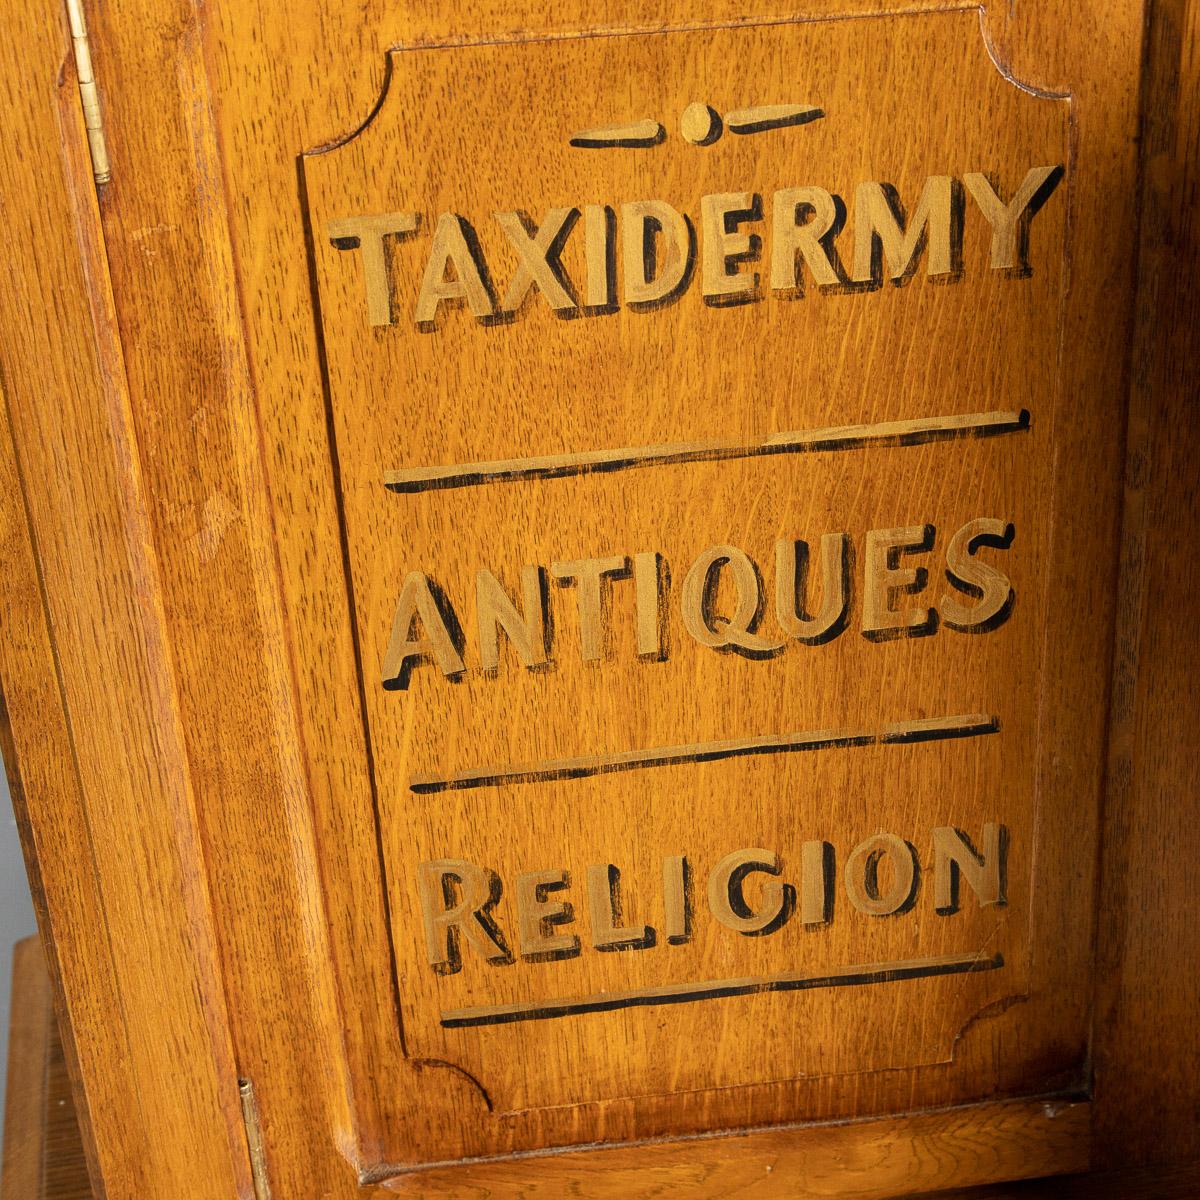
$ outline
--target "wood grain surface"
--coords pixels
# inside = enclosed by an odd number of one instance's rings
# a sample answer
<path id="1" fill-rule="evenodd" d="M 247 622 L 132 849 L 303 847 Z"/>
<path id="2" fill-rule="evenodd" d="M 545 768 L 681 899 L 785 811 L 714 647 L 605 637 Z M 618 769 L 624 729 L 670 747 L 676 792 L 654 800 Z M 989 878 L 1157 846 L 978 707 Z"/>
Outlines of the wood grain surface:
<path id="1" fill-rule="evenodd" d="M 1025 94 L 994 68 L 973 12 L 396 53 L 383 107 L 354 139 L 303 161 L 386 889 L 406 1056 L 454 1066 L 477 1082 L 488 1110 L 511 1115 L 518 1143 L 479 1141 L 474 1154 L 540 1144 L 517 1130 L 540 1110 L 652 1097 L 664 1130 L 733 1119 L 702 1091 L 943 1063 L 973 1014 L 1029 996 L 1028 959 L 1042 956 L 1028 891 L 1047 887 L 1046 908 L 1071 902 L 1056 878 L 1030 879 L 1034 854 L 1082 856 L 1083 792 L 1051 804 L 1052 828 L 1036 824 L 1037 679 L 1051 611 L 1050 549 L 1057 394 L 1042 381 L 1058 356 L 1067 203 L 1053 196 L 1030 229 L 1030 276 L 1016 280 L 989 267 L 991 229 L 978 211 L 965 215 L 962 279 L 939 287 L 917 275 L 906 287 L 711 308 L 694 287 L 669 308 L 562 320 L 535 295 L 503 326 L 447 305 L 426 333 L 411 314 L 430 237 L 407 237 L 393 249 L 394 324 L 367 329 L 359 263 L 323 231 L 346 215 L 418 208 L 423 228 L 462 210 L 473 221 L 499 297 L 519 261 L 490 214 L 516 204 L 537 220 L 558 201 L 648 198 L 692 213 L 701 249 L 719 235 L 700 218 L 699 197 L 745 185 L 768 207 L 787 185 L 823 181 L 848 195 L 873 177 L 891 179 L 910 204 L 946 158 L 997 172 L 1008 196 L 1031 167 L 1066 163 L 1068 103 Z M 848 631 L 822 646 L 784 645 L 772 611 L 756 633 L 781 653 L 717 654 L 688 627 L 690 564 L 716 542 L 749 555 L 772 580 L 776 542 L 847 530 L 856 555 Z M 1017 527 L 1011 554 L 997 556 L 1021 601 L 996 633 L 871 641 L 871 529 L 937 526 L 936 562 L 954 531 L 979 516 Z M 787 456 L 674 462 L 549 479 L 484 475 L 485 483 L 399 495 L 380 488 L 390 468 L 729 437 L 743 443 L 841 423 L 880 425 L 1008 405 L 1032 410 L 1031 427 L 990 437 Z M 731 137 L 702 151 L 674 144 L 606 157 L 566 145 L 598 103 L 565 87 L 575 77 L 623 78 L 644 109 L 665 119 L 701 87 L 720 110 L 792 85 L 785 65 L 800 59 L 827 115 L 770 141 Z M 984 822 L 1005 824 L 1009 849 L 1007 906 L 981 906 L 972 894 L 951 918 L 936 915 L 929 877 L 910 918 L 861 914 L 840 882 L 858 843 L 884 830 L 913 842 L 930 873 L 932 828 L 960 826 L 981 846 Z M 802 842 L 829 841 L 839 877 L 833 917 L 758 937 L 733 936 L 707 909 L 704 881 L 728 852 L 767 846 L 794 887 Z M 454 976 L 424 968 L 422 907 L 443 902 L 417 887 L 421 862 L 461 859 L 498 873 L 503 891 L 492 913 L 517 962 L 499 967 L 465 944 Z M 519 568 L 530 562 L 574 583 L 545 589 L 554 637 L 546 670 L 524 670 L 511 651 L 490 671 L 479 661 L 476 574 L 484 570 L 515 595 Z M 597 913 L 580 886 L 595 863 L 619 869 L 627 921 L 659 928 L 661 860 L 684 853 L 697 880 L 694 931 L 679 943 L 597 954 L 587 933 Z M 416 666 L 404 691 L 389 689 L 386 650 L 410 571 L 425 571 L 465 627 L 462 678 L 450 683 L 435 664 Z M 582 565 L 657 551 L 667 565 L 666 650 L 653 662 L 638 653 L 631 588 L 617 578 L 604 585 L 604 646 L 587 644 Z M 699 1001 L 721 983 L 784 974 L 865 974 L 852 967 L 953 956 L 1001 957 L 999 969 L 939 979 Z M 728 756 L 727 739 L 805 731 L 882 730 L 899 722 L 995 712 L 997 735 L 900 746 L 822 731 L 812 752 Z M 860 114 L 916 104 L 928 58 L 956 61 L 956 93 L 972 104 L 946 109 L 944 140 L 889 160 L 887 146 L 905 144 L 886 121 L 864 138 Z M 562 928 L 554 960 L 518 932 L 517 883 L 524 872 L 565 871 L 578 919 Z M 1039 1092 L 1085 1039 L 1052 1019 L 1039 1045 L 1035 1004 L 1021 1018 L 1022 1046 L 996 1052 L 1015 1076 L 1021 1054 L 1046 1074 L 1017 1083 Z M 478 1117 L 468 1110 L 419 1153 L 451 1158 Z M 563 271 L 583 287 L 585 246 L 576 238 L 560 254 Z M 603 1140 L 598 1119 L 577 1113 L 572 1140 Z M 620 996 L 648 1001 L 669 987 L 676 1005 L 617 1008 Z M 456 85 L 473 80 L 473 113 L 456 113 Z M 913 329 L 944 349 L 930 358 L 912 353 Z M 471 163 L 486 159 L 507 164 L 468 186 Z M 874 88 L 853 72 L 863 59 L 879 64 Z M 1089 559 L 1105 551 L 1080 541 L 1065 556 Z M 640 748 L 684 747 L 656 765 Z M 372 1092 L 402 1094 L 405 1062 L 391 1084 Z M 734 610 L 728 572 L 717 604 Z M 356 971 L 386 971 L 359 953 Z"/>
<path id="2" fill-rule="evenodd" d="M 28 939 L 14 946 L 10 1026 L 8 1030 L 8 1066 L 0 1196 L 40 1198 L 44 1155 L 44 1129 L 48 1083 L 47 1055 L 53 1018 L 50 978 L 38 959 L 41 950 L 35 939 Z"/>
<path id="3" fill-rule="evenodd" d="M 1200 969 L 1200 938 L 1187 915 L 1188 899 L 1200 881 L 1200 830 L 1196 818 L 1200 763 L 1194 681 L 1200 662 L 1197 604 L 1187 554 L 1180 551 L 1200 530 L 1199 436 L 1193 418 L 1198 375 L 1200 236 L 1196 191 L 1200 168 L 1200 3 L 1182 0 L 1153 5 L 1143 86 L 1142 223 L 1126 478 L 1126 528 L 1120 582 L 1122 636 L 1115 661 L 1114 720 L 1106 820 L 1103 905 L 1097 945 L 1096 1092 L 1099 1103 L 1098 1161 L 1104 1165 L 1185 1161 L 1200 1158 L 1200 1076 L 1193 1068 L 1200 1052 L 1196 983 Z"/>
<path id="4" fill-rule="evenodd" d="M 14 122 L 1 147 L 0 203 L 22 230 L 0 283 L 6 428 L 0 442 L 0 537 L 4 567 L 4 635 L 0 640 L 0 674 L 11 741 L 5 747 L 5 764 L 61 1010 L 70 1013 L 67 1059 L 77 1086 L 90 1166 L 113 1196 L 183 1195 L 226 1198 L 248 1181 L 229 1034 L 215 959 L 216 947 L 174 692 L 171 644 L 146 520 L 144 493 L 105 259 L 65 10 L 40 4 L 2 12 L 4 103 Z"/>
<path id="5" fill-rule="evenodd" d="M 53 991 L 40 942 L 35 936 L 18 943 L 14 949 L 5 1120 L 0 1181 L 0 1200 L 91 1200 L 93 1193 L 54 1008 Z"/>
<path id="6" fill-rule="evenodd" d="M 39 941 L 32 937 L 15 947 L 7 1109 L 0 1197 L 27 1200 L 89 1200 L 93 1196 L 53 1005 L 50 981 Z M 929 1118 L 906 1125 L 907 1132 L 921 1132 L 922 1155 L 905 1164 L 897 1159 L 894 1127 L 887 1134 L 891 1143 L 882 1173 L 871 1149 L 871 1131 L 810 1129 L 805 1136 L 803 1169 L 773 1147 L 747 1147 L 747 1177 L 761 1191 L 762 1176 L 779 1176 L 767 1185 L 786 1188 L 785 1195 L 805 1195 L 798 1187 L 816 1187 L 815 1195 L 828 1195 L 825 1184 L 847 1183 L 847 1176 L 867 1175 L 865 1187 L 879 1189 L 889 1170 L 902 1173 L 902 1188 L 924 1179 L 930 1162 L 938 1184 L 970 1178 L 987 1154 L 978 1141 L 967 1147 L 964 1132 L 970 1122 Z M 1114 1172 L 966 1188 L 952 1186 L 935 1194 L 939 1200 L 1064 1200 L 1082 1197 L 1118 1200 L 1191 1200 L 1200 1176 L 1194 1166 Z M 1007 1115 L 1009 1123 L 1035 1130 L 1034 1142 L 1054 1140 L 1044 1131 L 1078 1116 L 1082 1106 L 1043 1105 L 1040 1113 L 1027 1108 L 1024 1122 L 1014 1107 Z M 469 1182 L 455 1179 L 446 1195 L 505 1195 L 505 1190 L 488 1191 L 484 1176 Z M 548 1186 L 554 1189 L 571 1186 L 575 1176 L 560 1167 L 560 1178 Z M 642 1177 L 628 1183 L 630 1194 L 649 1195 Z M 826 1150 L 838 1151 L 832 1167 L 826 1168 L 821 1161 Z M 869 1168 L 860 1173 L 850 1164 L 871 1155 Z M 706 1180 L 704 1187 L 728 1188 L 727 1178 Z M 1036 1171 L 1039 1159 L 1035 1151 L 1025 1169 Z M 934 1193 L 906 1193 L 910 1200 L 923 1200 Z M 679 1194 L 681 1180 L 675 1179 L 667 1194 Z M 514 1195 L 538 1195 L 521 1186 Z M 1057 1170 L 1063 1160 L 1055 1155 L 1050 1165 Z M 712 1195 L 727 1195 L 729 1190 L 712 1190 Z M 704 1195 L 692 1188 L 686 1195 Z"/>
<path id="7" fill-rule="evenodd" d="M 1086 1168 L 1094 1124 L 1087 1092 L 1095 1001 L 1100 1115 L 1113 1159 L 1151 1154 L 1121 1115 L 1122 1081 L 1143 1080 L 1136 1045 L 1186 1013 L 1183 973 L 1144 983 L 1169 928 L 1132 899 L 1177 828 L 1152 821 L 1171 760 L 1146 677 L 1115 748 L 1135 764 L 1108 843 L 1102 806 L 1135 253 L 1141 4 L 806 3 L 640 4 L 436 7 L 330 0 L 304 8 L 133 0 L 87 8 L 112 180 L 93 191 L 63 20 L 52 5 L 10 15 L 2 81 L 17 114 L 0 189 L 23 226 L 0 297 L 6 327 L 3 558 L 7 577 L 0 673 L 15 744 L 7 749 L 96 1173 L 111 1197 L 445 1195 L 769 1194 L 887 1196 Z M 880 271 L 912 278 L 783 299 L 764 273 L 761 299 L 744 304 L 738 274 L 773 268 L 774 198 L 787 187 L 820 186 L 847 197 L 840 285 L 875 267 L 854 245 L 854 222 L 888 220 L 887 181 L 914 211 L 951 215 L 960 183 L 966 232 L 960 278 L 938 238 L 879 237 Z M 578 207 L 564 268 L 590 306 L 607 309 L 603 205 L 638 221 L 664 202 L 691 216 L 698 238 L 691 288 L 671 304 L 563 319 L 575 303 L 533 242 L 552 213 Z M 847 630 L 805 646 L 766 616 L 737 655 L 713 651 L 751 554 L 776 604 L 777 541 L 855 548 Z M 1006 567 L 1018 597 L 1007 620 L 974 637 L 957 630 L 977 596 L 945 579 L 954 533 L 980 517 L 1001 522 L 977 560 Z M 1066 173 L 1029 225 L 1027 274 L 1005 268 L 977 195 L 1014 193 L 1029 168 L 1057 163 Z M 1183 560 L 1165 535 L 1120 578 L 1145 598 L 1131 655 L 1186 656 L 1153 632 Z M 436 909 L 491 884 L 504 881 L 493 915 L 516 961 L 492 966 L 485 920 L 450 974 Z M 828 839 L 839 871 L 832 921 L 753 923 L 790 883 L 824 916 L 798 866 L 820 869 Z M 405 594 L 431 627 L 438 596 L 430 577 L 466 616 L 402 687 Z M 999 848 L 1009 853 L 1003 907 L 986 871 L 960 860 L 957 911 L 941 916 L 956 833 Z M 1156 531 L 1178 504 L 1185 451 L 1163 447 L 1144 506 Z M 372 262 L 345 219 L 420 211 Z M 687 265 L 612 247 L 623 288 Z M 496 287 L 463 283 L 472 248 L 445 212 L 475 220 Z M 252 1180 L 238 1082 L 254 1087 L 264 1172 Z M 995 437 L 930 437 L 911 422 L 1000 419 Z M 749 907 L 706 885 L 741 847 Z M 680 927 L 680 856 L 694 858 L 694 929 L 634 948 Z M 450 275 L 421 274 L 437 228 L 458 257 Z M 521 639 L 513 631 L 545 585 L 553 621 Z M 665 621 L 644 595 L 663 579 L 659 553 L 673 570 Z M 668 1007 L 643 1002 L 700 983 L 710 998 Z M 1138 436 L 1166 438 L 1145 386 Z M 762 246 L 740 241 L 753 205 L 763 195 Z M 954 720 L 972 735 L 930 741 L 927 723 Z M 723 586 L 691 572 L 715 547 Z M 765 755 L 756 737 L 821 747 Z M 443 862 L 424 898 L 418 867 Z M 574 1015 L 513 1022 L 552 1005 Z M 926 603 L 953 615 L 934 634 Z M 1144 298 L 1141 351 L 1155 340 Z M 1185 1063 L 1168 1095 L 1188 1096 Z"/>
<path id="8" fill-rule="evenodd" d="M 868 1123 L 746 1133 L 720 1139 L 709 1152 L 706 1140 L 659 1147 L 652 1158 L 643 1147 L 568 1152 L 544 1158 L 521 1170 L 514 1163 L 474 1164 L 449 1170 L 422 1171 L 396 1178 L 375 1193 L 376 1197 L 443 1195 L 459 1200 L 540 1200 L 567 1194 L 580 1197 L 628 1195 L 651 1198 L 676 1195 L 711 1200 L 747 1191 L 771 1198 L 809 1200 L 829 1195 L 868 1200 L 919 1193 L 931 1186 L 964 1187 L 1002 1173 L 1014 1177 L 1078 1169 L 1085 1162 L 1089 1105 L 1060 1102 L 1012 1102 Z"/>

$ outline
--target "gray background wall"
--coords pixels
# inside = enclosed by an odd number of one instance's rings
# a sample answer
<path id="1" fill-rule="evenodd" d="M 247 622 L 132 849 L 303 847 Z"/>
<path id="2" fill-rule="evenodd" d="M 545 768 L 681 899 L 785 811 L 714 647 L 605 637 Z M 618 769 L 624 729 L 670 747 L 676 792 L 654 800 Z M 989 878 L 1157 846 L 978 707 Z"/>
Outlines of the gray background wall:
<path id="1" fill-rule="evenodd" d="M 11 984 L 11 952 L 14 943 L 36 931 L 31 900 L 6 780 L 0 770 L 0 1129 L 3 1128 L 4 1104 L 3 1083 L 6 1073 Z"/>

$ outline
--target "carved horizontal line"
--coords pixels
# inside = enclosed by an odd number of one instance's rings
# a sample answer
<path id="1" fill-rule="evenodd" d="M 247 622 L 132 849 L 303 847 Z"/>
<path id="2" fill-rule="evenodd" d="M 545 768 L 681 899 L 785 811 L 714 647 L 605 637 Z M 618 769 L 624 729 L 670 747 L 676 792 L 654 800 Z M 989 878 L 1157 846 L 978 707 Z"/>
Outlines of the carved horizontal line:
<path id="1" fill-rule="evenodd" d="M 897 421 L 829 427 L 775 434 L 761 442 L 689 442 L 450 465 L 398 469 L 385 472 L 384 483 L 389 490 L 402 493 L 520 480 L 557 478 L 667 464 L 738 459 L 777 454 L 813 453 L 881 446 L 909 446 L 944 440 L 995 436 L 1027 430 L 1031 424 L 1028 410 L 938 416 Z"/>
<path id="2" fill-rule="evenodd" d="M 570 137 L 570 145 L 581 148 L 614 148 L 621 147 L 642 148 L 657 145 L 665 139 L 665 129 L 659 122 L 647 119 L 621 126 L 592 129 L 577 132 Z"/>
<path id="3" fill-rule="evenodd" d="M 727 113 L 724 124 L 734 133 L 748 134 L 810 123 L 826 115 L 820 107 L 805 105 L 783 104 L 758 106 Z"/>
<path id="4" fill-rule="evenodd" d="M 852 965 L 815 972 L 799 972 L 668 985 L 504 1005 L 478 1006 L 442 1010 L 441 1025 L 448 1028 L 465 1028 L 553 1018 L 629 1008 L 694 1002 L 703 1000 L 765 993 L 868 985 L 922 978 L 997 970 L 1005 964 L 1001 953 L 988 957 L 981 953 Z"/>
<path id="5" fill-rule="evenodd" d="M 493 786 L 585 778 L 602 774 L 654 767 L 721 760 L 735 757 L 886 744 L 903 744 L 970 737 L 998 732 L 1000 720 L 995 716 L 975 714 L 922 719 L 891 724 L 875 730 L 851 729 L 829 729 L 636 750 L 564 759 L 548 760 L 537 764 L 481 768 L 444 777 L 417 775 L 410 780 L 410 791 L 419 794 Z"/>

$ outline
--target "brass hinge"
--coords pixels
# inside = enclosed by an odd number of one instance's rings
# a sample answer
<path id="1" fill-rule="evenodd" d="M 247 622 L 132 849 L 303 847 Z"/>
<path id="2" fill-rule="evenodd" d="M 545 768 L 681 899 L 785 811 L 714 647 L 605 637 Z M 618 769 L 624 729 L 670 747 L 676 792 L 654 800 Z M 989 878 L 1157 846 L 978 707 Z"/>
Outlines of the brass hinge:
<path id="1" fill-rule="evenodd" d="M 238 1081 L 238 1087 L 250 1161 L 255 1200 L 271 1200 L 271 1192 L 267 1175 L 265 1150 L 263 1141 L 260 1115 L 252 1081 L 244 1079 Z"/>
<path id="2" fill-rule="evenodd" d="M 112 178 L 97 87 L 93 71 L 87 29 L 81 0 L 66 0 L 66 4 L 78 77 L 78 83 L 96 185 L 106 184 Z"/>

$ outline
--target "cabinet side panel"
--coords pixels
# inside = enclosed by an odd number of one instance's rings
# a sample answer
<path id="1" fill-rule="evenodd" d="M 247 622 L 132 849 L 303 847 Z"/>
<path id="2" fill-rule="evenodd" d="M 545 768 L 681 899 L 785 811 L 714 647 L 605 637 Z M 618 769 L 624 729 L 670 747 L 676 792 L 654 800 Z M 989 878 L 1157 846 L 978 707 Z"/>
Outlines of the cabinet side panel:
<path id="1" fill-rule="evenodd" d="M 1199 435 L 1194 417 L 1198 385 L 1196 329 L 1200 318 L 1200 230 L 1195 183 L 1200 168 L 1200 3 L 1169 0 L 1152 6 L 1144 81 L 1141 201 L 1143 209 L 1127 473 L 1127 513 L 1121 583 L 1120 637 L 1114 687 L 1114 731 L 1105 837 L 1104 898 L 1099 936 L 1096 1071 L 1099 1153 L 1114 1164 L 1184 1161 L 1200 1155 L 1200 1087 L 1194 1067 L 1200 1055 L 1195 983 L 1200 971 L 1200 940 L 1191 911 L 1200 877 L 1200 828 L 1196 820 L 1196 798 L 1200 790 L 1200 751 L 1197 747 L 1200 600 L 1192 541 L 1200 530 Z"/>

